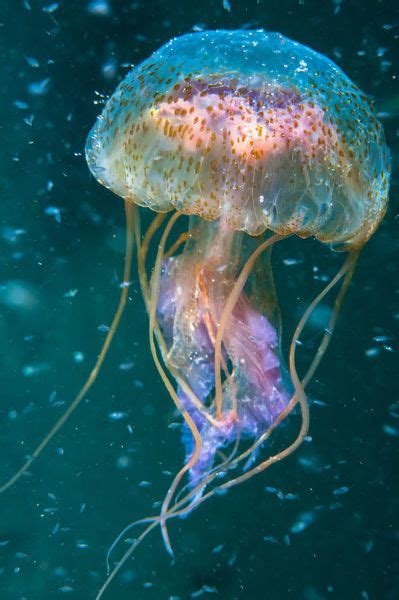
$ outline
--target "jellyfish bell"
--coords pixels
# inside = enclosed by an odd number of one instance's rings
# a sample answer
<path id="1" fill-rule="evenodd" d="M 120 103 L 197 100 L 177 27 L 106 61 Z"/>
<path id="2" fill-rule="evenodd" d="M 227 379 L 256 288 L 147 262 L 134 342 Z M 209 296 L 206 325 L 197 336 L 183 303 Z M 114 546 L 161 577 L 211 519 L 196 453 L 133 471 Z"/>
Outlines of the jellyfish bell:
<path id="1" fill-rule="evenodd" d="M 138 522 L 148 526 L 128 549 L 99 592 L 100 597 L 134 549 L 155 526 L 160 525 L 167 549 L 171 552 L 167 524 L 170 518 L 186 515 L 213 494 L 229 489 L 286 457 L 298 447 L 308 431 L 309 414 L 305 390 L 328 345 L 345 292 L 349 286 L 359 252 L 377 227 L 386 210 L 389 182 L 390 159 L 384 135 L 366 97 L 329 59 L 279 34 L 260 31 L 204 31 L 171 40 L 127 75 L 105 106 L 87 139 L 86 158 L 95 179 L 125 200 L 127 227 L 124 281 L 128 283 L 134 239 L 141 287 L 149 319 L 149 342 L 154 361 L 170 395 L 184 420 L 182 435 L 186 453 L 185 463 L 168 490 L 159 515 Z M 336 275 L 307 307 L 292 336 L 286 370 L 280 348 L 277 304 L 270 259 L 271 248 L 291 235 L 315 238 L 349 254 Z M 342 282 L 326 332 L 306 372 L 299 377 L 295 362 L 296 344 L 314 309 L 338 282 Z M 83 398 L 97 376 L 122 315 L 128 287 L 122 286 L 120 303 L 96 365 L 76 399 L 25 464 L 0 490 L 6 490 L 24 473 Z M 271 433 L 299 405 L 302 422 L 297 436 L 282 452 L 261 458 L 261 453 Z M 156 216 L 142 236 L 139 206 L 152 210 Z M 176 223 L 184 215 L 189 224 L 172 242 Z M 154 265 L 149 265 L 151 247 L 157 248 Z"/>
<path id="2" fill-rule="evenodd" d="M 184 214 L 200 216 L 208 220 L 218 220 L 229 228 L 257 235 L 268 229 L 284 235 L 314 236 L 322 241 L 348 248 L 363 244 L 370 236 L 383 216 L 387 202 L 389 157 L 380 125 L 374 116 L 366 96 L 327 58 L 279 34 L 260 31 L 212 31 L 186 35 L 171 41 L 130 72 L 112 96 L 89 136 L 86 149 L 88 162 L 93 174 L 118 195 L 134 198 L 137 204 L 159 211 L 175 209 Z"/>

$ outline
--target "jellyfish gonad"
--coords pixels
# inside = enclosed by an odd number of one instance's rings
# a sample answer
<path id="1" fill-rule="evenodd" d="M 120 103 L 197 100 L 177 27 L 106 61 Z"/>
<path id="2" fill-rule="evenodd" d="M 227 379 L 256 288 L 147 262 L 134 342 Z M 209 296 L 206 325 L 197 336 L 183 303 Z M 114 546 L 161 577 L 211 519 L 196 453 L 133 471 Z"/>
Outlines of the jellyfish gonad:
<path id="1" fill-rule="evenodd" d="M 159 524 L 168 550 L 172 551 L 167 526 L 170 517 L 184 516 L 212 495 L 241 483 L 292 453 L 308 433 L 309 413 L 305 389 L 326 349 L 344 296 L 350 282 L 360 250 L 374 232 L 386 210 L 389 181 L 389 154 L 381 128 L 365 95 L 329 59 L 281 35 L 259 31 L 212 31 L 186 35 L 169 42 L 128 74 L 107 103 L 87 139 L 86 156 L 91 171 L 99 182 L 124 199 L 127 219 L 127 236 L 124 281 L 129 281 L 132 246 L 136 244 L 139 279 L 149 318 L 149 342 L 156 366 L 183 420 L 182 436 L 186 454 L 185 463 L 168 490 L 159 515 L 140 521 L 148 527 L 128 550 L 109 577 L 99 597 L 145 534 Z M 292 234 L 302 238 L 312 237 L 348 255 L 336 275 L 310 304 L 295 329 L 290 346 L 286 369 L 281 355 L 278 323 L 279 313 L 271 268 L 271 249 Z M 327 330 L 305 374 L 298 375 L 295 363 L 296 344 L 314 308 L 339 281 L 340 285 Z M 266 456 L 268 437 L 296 406 L 300 408 L 301 424 L 296 440 L 278 454 Z M 125 286 L 115 319 L 96 367 L 70 410 L 74 409 L 96 377 L 123 310 L 127 292 Z M 139 206 L 157 213 L 147 231 L 142 235 Z M 154 265 L 148 264 L 152 246 L 157 249 Z"/>

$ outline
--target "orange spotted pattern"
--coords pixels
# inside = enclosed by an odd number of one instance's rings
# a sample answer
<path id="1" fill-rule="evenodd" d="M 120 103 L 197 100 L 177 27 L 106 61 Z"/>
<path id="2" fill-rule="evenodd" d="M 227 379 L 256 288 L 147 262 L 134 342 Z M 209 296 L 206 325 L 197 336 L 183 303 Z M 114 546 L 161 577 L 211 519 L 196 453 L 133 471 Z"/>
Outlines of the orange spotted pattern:
<path id="1" fill-rule="evenodd" d="M 123 197 L 130 196 L 140 205 L 159 211 L 176 210 L 208 220 L 219 219 L 224 227 L 257 235 L 268 229 L 282 234 L 313 235 L 323 241 L 346 247 L 364 244 L 376 228 L 386 209 L 389 183 L 390 160 L 383 133 L 366 96 L 328 59 L 280 35 L 246 31 L 228 32 L 221 31 L 187 35 L 171 41 L 129 74 L 110 99 L 89 137 L 86 151 L 90 168 L 99 181 Z"/>

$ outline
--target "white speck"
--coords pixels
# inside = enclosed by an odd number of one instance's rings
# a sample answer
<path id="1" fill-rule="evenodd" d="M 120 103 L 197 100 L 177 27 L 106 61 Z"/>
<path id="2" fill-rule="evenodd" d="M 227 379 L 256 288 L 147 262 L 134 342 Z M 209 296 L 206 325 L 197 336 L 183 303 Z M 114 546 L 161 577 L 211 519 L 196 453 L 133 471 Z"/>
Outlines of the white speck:
<path id="1" fill-rule="evenodd" d="M 42 7 L 42 11 L 47 13 L 50 14 L 56 11 L 59 7 L 59 3 L 55 3 L 57 2 L 53 3 L 44 7 Z"/>
<path id="2" fill-rule="evenodd" d="M 300 514 L 297 521 L 291 526 L 290 531 L 291 533 L 296 534 L 303 532 L 306 529 L 315 521 L 315 513 L 311 512 L 305 512 Z"/>
<path id="3" fill-rule="evenodd" d="M 397 418 L 399 418 L 399 401 L 396 401 L 389 406 L 389 413 L 392 417 Z"/>
<path id="4" fill-rule="evenodd" d="M 368 553 L 373 549 L 374 545 L 374 544 L 373 540 L 368 540 L 364 545 L 365 552 Z"/>
<path id="5" fill-rule="evenodd" d="M 229 1 L 230 0 L 223 0 L 222 4 L 224 9 L 229 12 L 231 12 L 231 5 Z"/>
<path id="6" fill-rule="evenodd" d="M 25 377 L 31 377 L 39 374 L 44 371 L 48 370 L 51 366 L 47 363 L 35 363 L 37 364 L 25 365 L 22 369 L 22 375 Z"/>
<path id="7" fill-rule="evenodd" d="M 384 424 L 382 428 L 384 433 L 392 437 L 396 437 L 399 436 L 399 429 L 388 424 Z"/>
<path id="8" fill-rule="evenodd" d="M 119 421 L 127 417 L 128 416 L 126 412 L 118 411 L 113 411 L 115 412 L 111 412 L 108 416 L 109 420 L 114 421 Z"/>
<path id="9" fill-rule="evenodd" d="M 228 566 L 230 567 L 234 566 L 235 563 L 237 559 L 237 554 L 235 553 L 233 553 L 229 559 L 228 562 Z"/>
<path id="10" fill-rule="evenodd" d="M 39 96 L 44 95 L 48 92 L 49 86 L 50 78 L 47 78 L 40 81 L 30 83 L 28 86 L 28 92 L 32 95 Z"/>
<path id="11" fill-rule="evenodd" d="M 304 60 L 300 60 L 299 64 L 300 66 L 295 70 L 298 72 L 306 72 L 308 71 L 308 67 L 306 62 Z"/>
<path id="12" fill-rule="evenodd" d="M 119 369 L 122 371 L 128 371 L 135 367 L 133 362 L 125 362 L 127 363 L 122 363 L 119 365 Z"/>
<path id="13" fill-rule="evenodd" d="M 107 333 L 109 330 L 109 326 L 105 325 L 106 324 L 103 324 L 99 325 L 97 329 L 99 329 L 97 330 L 103 333 Z"/>
<path id="14" fill-rule="evenodd" d="M 56 535 L 60 529 L 60 525 L 59 522 L 57 522 L 53 529 L 51 533 L 52 535 Z"/>
<path id="15" fill-rule="evenodd" d="M 279 544 L 278 540 L 273 536 L 264 536 L 263 539 L 265 541 L 274 544 Z"/>
<path id="16" fill-rule="evenodd" d="M 92 14 L 106 16 L 110 16 L 111 12 L 110 6 L 107 0 L 92 0 L 88 3 L 87 8 L 88 12 Z"/>
<path id="17" fill-rule="evenodd" d="M 26 60 L 29 65 L 33 68 L 38 68 L 40 65 L 37 59 L 36 59 L 32 57 L 25 57 Z"/>
<path id="18" fill-rule="evenodd" d="M 19 109 L 22 110 L 26 110 L 30 107 L 29 106 L 26 102 L 18 100 L 15 100 L 14 102 L 14 106 Z"/>
<path id="19" fill-rule="evenodd" d="M 64 298 L 71 298 L 75 297 L 78 292 L 78 289 L 71 289 L 64 293 Z"/>
<path id="20" fill-rule="evenodd" d="M 206 593 L 218 593 L 218 591 L 215 587 L 211 586 L 205 585 L 200 589 L 191 593 L 190 598 L 194 599 L 199 597 Z"/>
<path id="21" fill-rule="evenodd" d="M 297 259 L 292 259 L 288 258 L 283 260 L 283 264 L 287 266 L 291 266 L 299 264 L 300 264 L 304 261 Z"/>
<path id="22" fill-rule="evenodd" d="M 55 206 L 47 206 L 44 212 L 48 216 L 53 216 L 57 223 L 61 223 L 61 209 Z"/>
<path id="23" fill-rule="evenodd" d="M 326 402 L 318 400 L 313 400 L 313 404 L 318 405 L 316 406 L 326 407 L 329 405 Z"/>
<path id="24" fill-rule="evenodd" d="M 334 496 L 338 496 L 346 494 L 349 490 L 349 487 L 345 486 L 342 486 L 332 491 Z"/>
<path id="25" fill-rule="evenodd" d="M 371 358 L 376 356 L 380 353 L 380 349 L 375 347 L 373 347 L 366 350 L 365 353 L 366 356 Z"/>
<path id="26" fill-rule="evenodd" d="M 284 495 L 284 499 L 290 501 L 295 500 L 299 498 L 299 496 L 298 494 L 288 493 Z"/>
<path id="27" fill-rule="evenodd" d="M 333 52 L 335 56 L 337 59 L 341 59 L 342 58 L 342 54 L 341 49 L 336 47 L 336 48 L 333 49 Z"/>
<path id="28" fill-rule="evenodd" d="M 393 338 L 388 337 L 390 336 L 385 335 L 378 335 L 373 337 L 373 340 L 377 342 L 384 342 L 391 341 L 389 340 Z"/>
<path id="29" fill-rule="evenodd" d="M 131 462 L 130 457 L 125 455 L 118 457 L 116 464 L 117 468 L 122 470 L 128 468 Z"/>
<path id="30" fill-rule="evenodd" d="M 393 347 L 386 344 L 384 344 L 383 347 L 384 350 L 390 352 L 394 352 L 394 351 Z"/>
<path id="31" fill-rule="evenodd" d="M 79 351 L 75 351 L 74 353 L 73 351 L 73 358 L 74 362 L 78 363 L 78 364 L 83 362 L 84 358 L 84 354 L 83 353 Z"/>
<path id="32" fill-rule="evenodd" d="M 26 234 L 26 230 L 19 228 L 7 227 L 7 226 L 2 229 L 2 237 L 6 242 L 11 243 L 16 243 L 19 239 L 20 236 Z"/>
<path id="33" fill-rule="evenodd" d="M 111 58 L 107 59 L 105 63 L 103 64 L 102 69 L 103 76 L 109 81 L 115 78 L 117 74 L 117 62 L 115 58 L 111 57 Z"/>
<path id="34" fill-rule="evenodd" d="M 8 307 L 19 310 L 32 310 L 37 306 L 39 301 L 35 288 L 25 281 L 9 280 L 0 285 L 0 303 Z"/>
<path id="35" fill-rule="evenodd" d="M 335 4 L 334 15 L 337 15 L 339 12 L 341 8 L 341 3 L 344 1 L 342 0 L 333 0 L 334 6 Z"/>

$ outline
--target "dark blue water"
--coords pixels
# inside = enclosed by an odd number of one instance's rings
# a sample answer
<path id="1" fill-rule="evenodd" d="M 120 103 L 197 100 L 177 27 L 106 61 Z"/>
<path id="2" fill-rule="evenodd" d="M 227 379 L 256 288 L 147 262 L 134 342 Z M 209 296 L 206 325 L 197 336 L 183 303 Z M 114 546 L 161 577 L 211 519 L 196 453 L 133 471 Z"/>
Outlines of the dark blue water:
<path id="1" fill-rule="evenodd" d="M 398 325 L 399 321 L 398 240 L 399 75 L 398 70 L 399 13 L 389 1 L 237 1 L 205 0 L 201 3 L 150 1 L 3 0 L 0 10 L 1 94 L 1 155 L 0 294 L 1 378 L 0 477 L 3 482 L 22 464 L 75 395 L 92 366 L 117 303 L 122 270 L 124 239 L 123 202 L 99 186 L 89 174 L 83 153 L 85 138 L 104 102 L 132 63 L 136 64 L 171 37 L 194 29 L 251 27 L 277 30 L 329 56 L 373 99 L 384 126 L 393 157 L 391 203 L 385 220 L 364 250 L 328 353 L 308 391 L 312 397 L 310 439 L 296 454 L 263 475 L 204 505 L 187 519 L 173 522 L 170 528 L 176 559 L 168 557 L 157 530 L 147 539 L 111 586 L 107 598 L 149 600 L 220 598 L 224 600 L 327 599 L 395 599 L 399 597 L 398 447 L 399 431 Z M 159 380 L 148 349 L 146 315 L 134 271 L 126 314 L 99 379 L 76 413 L 20 481 L 0 497 L 0 599 L 94 598 L 105 576 L 105 553 L 119 531 L 130 521 L 153 513 L 184 458 L 171 401 Z M 283 317 L 285 344 L 303 310 L 323 285 L 319 276 L 332 277 L 344 257 L 313 241 L 289 239 L 275 254 L 275 273 Z M 279 432 L 273 448 L 289 443 L 298 428 L 296 416 Z M 311 353 L 322 331 L 316 322 L 305 334 L 303 353 Z M 128 545 L 122 541 L 115 560 Z"/>

